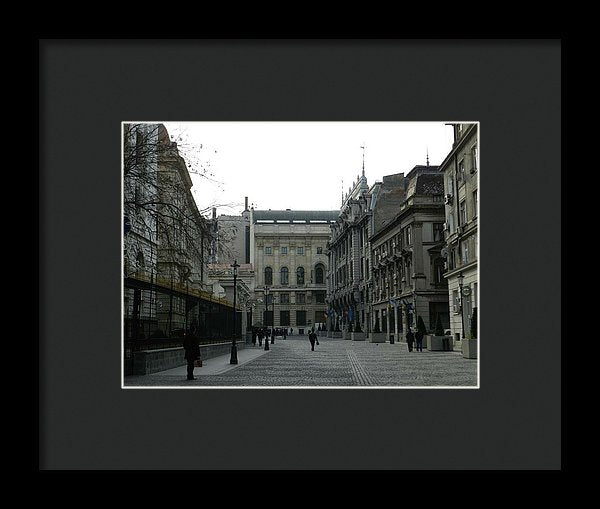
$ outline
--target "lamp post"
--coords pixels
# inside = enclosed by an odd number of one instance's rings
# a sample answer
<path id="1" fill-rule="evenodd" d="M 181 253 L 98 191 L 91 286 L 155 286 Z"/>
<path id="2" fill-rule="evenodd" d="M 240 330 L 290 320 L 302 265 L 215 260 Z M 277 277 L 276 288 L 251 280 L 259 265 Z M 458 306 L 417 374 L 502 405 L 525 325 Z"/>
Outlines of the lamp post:
<path id="1" fill-rule="evenodd" d="M 272 317 L 273 315 L 271 326 L 271 344 L 274 344 L 275 338 L 274 319 L 274 309 L 275 297 L 273 294 L 272 303 Z"/>
<path id="2" fill-rule="evenodd" d="M 265 327 L 267 324 L 268 318 L 268 301 L 269 289 L 267 285 L 265 285 L 263 290 L 264 294 L 265 306 Z M 269 339 L 267 335 L 265 338 L 265 345 L 264 350 L 267 351 L 269 350 Z"/>
<path id="3" fill-rule="evenodd" d="M 464 323 L 463 302 L 463 285 L 464 277 L 462 273 L 463 272 L 459 272 L 458 277 L 457 277 L 459 286 L 460 302 L 460 306 L 461 322 L 462 332 L 461 337 L 464 341 Z"/>
<path id="4" fill-rule="evenodd" d="M 236 259 L 233 264 L 230 266 L 233 268 L 234 282 L 234 291 L 233 314 L 233 336 L 232 340 L 231 353 L 230 364 L 238 364 L 237 352 L 236 337 L 236 292 L 237 274 L 237 270 L 239 266 Z"/>

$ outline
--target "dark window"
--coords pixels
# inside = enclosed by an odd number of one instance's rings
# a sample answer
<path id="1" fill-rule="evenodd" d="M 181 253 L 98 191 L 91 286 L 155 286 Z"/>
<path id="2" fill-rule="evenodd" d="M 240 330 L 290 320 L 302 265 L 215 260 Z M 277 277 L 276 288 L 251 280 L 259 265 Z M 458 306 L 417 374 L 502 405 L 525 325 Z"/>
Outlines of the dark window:
<path id="1" fill-rule="evenodd" d="M 315 271 L 316 280 L 316 284 L 324 284 L 324 271 L 322 267 L 320 266 L 318 266 Z"/>
<path id="2" fill-rule="evenodd" d="M 323 254 L 323 248 L 321 247 L 317 247 L 316 249 L 317 254 Z"/>
<path id="3" fill-rule="evenodd" d="M 299 325 L 306 325 L 306 311 L 302 311 L 298 310 L 296 312 L 296 324 Z"/>
<path id="4" fill-rule="evenodd" d="M 290 311 L 280 311 L 280 325 L 283 326 L 289 326 L 290 324 Z"/>
<path id="5" fill-rule="evenodd" d="M 268 255 L 272 255 L 272 248 L 271 246 L 267 246 L 266 248 L 265 246 L 265 254 Z"/>
<path id="6" fill-rule="evenodd" d="M 280 296 L 280 303 L 283 304 L 289 304 L 290 301 L 288 293 L 281 293 Z"/>
<path id="7" fill-rule="evenodd" d="M 303 293 L 296 293 L 296 303 L 299 304 L 304 304 L 306 300 L 305 294 Z"/>
<path id="8" fill-rule="evenodd" d="M 270 267 L 266 267 L 265 270 L 265 285 L 272 285 L 273 283 L 272 270 Z"/>
<path id="9" fill-rule="evenodd" d="M 326 292 L 322 291 L 317 291 L 316 294 L 316 303 L 325 303 Z"/>

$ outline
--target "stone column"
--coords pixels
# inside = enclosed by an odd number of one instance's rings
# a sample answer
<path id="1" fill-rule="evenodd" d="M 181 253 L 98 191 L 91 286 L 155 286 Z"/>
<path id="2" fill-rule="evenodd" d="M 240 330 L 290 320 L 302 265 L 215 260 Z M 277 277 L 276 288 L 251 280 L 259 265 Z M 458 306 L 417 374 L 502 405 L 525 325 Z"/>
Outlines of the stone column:
<path id="1" fill-rule="evenodd" d="M 400 338 L 399 336 L 398 311 L 398 307 L 394 305 L 394 322 L 395 328 L 394 333 L 395 341 L 399 342 Z"/>

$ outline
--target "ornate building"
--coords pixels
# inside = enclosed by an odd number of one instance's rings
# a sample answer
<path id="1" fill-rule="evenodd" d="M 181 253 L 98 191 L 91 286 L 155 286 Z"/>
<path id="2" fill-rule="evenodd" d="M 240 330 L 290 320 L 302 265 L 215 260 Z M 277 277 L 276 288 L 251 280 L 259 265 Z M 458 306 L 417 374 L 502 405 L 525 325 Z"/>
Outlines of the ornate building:
<path id="1" fill-rule="evenodd" d="M 293 327 L 298 333 L 306 333 L 308 329 L 326 323 L 326 276 L 328 264 L 326 246 L 330 232 L 329 225 L 336 220 L 339 211 L 250 210 L 250 259 L 255 271 L 253 326 Z M 264 289 L 265 285 L 270 291 L 265 298 Z"/>
<path id="2" fill-rule="evenodd" d="M 443 190 L 443 180 L 438 172 L 438 166 L 414 166 L 406 176 L 389 185 L 392 189 L 397 186 L 397 193 L 389 193 L 393 198 L 386 200 L 383 193 L 374 208 L 374 232 L 369 239 L 372 256 L 372 299 L 373 325 L 377 322 L 379 331 L 391 334 L 402 341 L 409 325 L 414 331 L 418 317 L 422 318 L 426 328 L 433 331 L 439 314 L 444 327 L 449 327 L 447 288 L 444 276 L 444 259 L 440 253 L 444 246 L 443 231 L 444 215 Z"/>
<path id="3" fill-rule="evenodd" d="M 454 124 L 454 141 L 452 150 L 438 169 L 444 180 L 446 222 L 444 226 L 447 258 L 447 271 L 445 275 L 448 283 L 449 298 L 451 307 L 450 326 L 456 344 L 460 345 L 462 338 L 471 336 L 471 321 L 478 306 L 478 202 L 478 172 L 479 168 L 478 151 L 478 124 Z"/>
<path id="4" fill-rule="evenodd" d="M 371 229 L 371 205 L 374 194 L 370 192 L 363 169 L 362 176 L 359 175 L 342 200 L 342 205 L 335 222 L 331 226 L 331 238 L 327 245 L 327 250 L 329 270 L 327 275 L 328 293 L 328 320 L 327 324 L 328 330 L 346 330 L 349 323 L 360 324 L 362 330 L 368 332 L 369 311 L 368 304 L 368 280 L 370 257 L 368 239 Z"/>

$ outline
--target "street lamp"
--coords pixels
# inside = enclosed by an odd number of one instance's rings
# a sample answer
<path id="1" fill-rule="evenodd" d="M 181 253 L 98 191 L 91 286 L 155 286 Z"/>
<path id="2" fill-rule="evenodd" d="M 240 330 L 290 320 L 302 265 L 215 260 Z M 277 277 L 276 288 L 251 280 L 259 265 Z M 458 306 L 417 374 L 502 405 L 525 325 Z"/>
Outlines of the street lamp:
<path id="1" fill-rule="evenodd" d="M 273 315 L 271 326 L 271 344 L 274 344 L 275 338 L 274 319 L 274 309 L 275 297 L 273 294 L 272 303 L 272 317 Z"/>
<path id="2" fill-rule="evenodd" d="M 463 272 L 459 272 L 457 279 L 458 279 L 460 298 L 460 312 L 461 316 L 462 336 L 463 341 L 464 339 L 464 323 L 463 302 L 463 285 L 464 277 L 462 273 Z"/>
<path id="3" fill-rule="evenodd" d="M 267 298 L 269 294 L 269 289 L 267 285 L 265 285 L 263 290 L 265 298 L 264 297 L 265 303 L 265 326 L 267 325 L 266 322 L 268 321 L 267 316 L 268 318 L 268 300 Z M 264 350 L 267 351 L 269 350 L 269 339 L 267 335 L 265 338 L 265 345 Z"/>
<path id="4" fill-rule="evenodd" d="M 234 291 L 233 314 L 233 336 L 231 349 L 231 353 L 230 364 L 238 364 L 237 352 L 236 337 L 236 293 L 237 273 L 237 269 L 241 265 L 237 264 L 237 260 L 234 260 L 234 264 L 230 265 L 233 269 L 234 281 Z"/>

